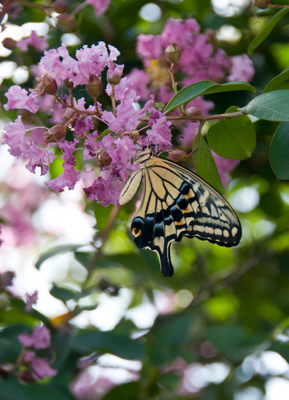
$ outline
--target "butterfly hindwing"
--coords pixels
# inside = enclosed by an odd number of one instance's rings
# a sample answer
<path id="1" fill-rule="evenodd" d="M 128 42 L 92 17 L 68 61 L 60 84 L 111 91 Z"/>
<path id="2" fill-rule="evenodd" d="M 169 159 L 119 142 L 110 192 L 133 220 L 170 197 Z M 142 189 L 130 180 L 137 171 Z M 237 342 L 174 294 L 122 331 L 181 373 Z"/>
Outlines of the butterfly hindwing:
<path id="1" fill-rule="evenodd" d="M 146 158 L 138 171 L 144 178 L 144 188 L 140 205 L 131 226 L 132 232 L 135 237 L 135 243 L 140 248 L 148 248 L 158 253 L 162 272 L 165 277 L 173 276 L 173 267 L 171 262 L 170 247 L 173 242 L 179 242 L 183 236 L 194 237 L 224 246 L 230 247 L 238 244 L 241 237 L 241 225 L 235 213 L 227 201 L 212 187 L 198 176 L 189 170 L 168 160 L 152 156 Z M 141 179 L 136 173 L 132 180 L 134 184 L 134 189 L 139 186 Z M 129 185 L 125 185 L 123 197 L 130 197 L 125 193 L 130 193 Z"/>

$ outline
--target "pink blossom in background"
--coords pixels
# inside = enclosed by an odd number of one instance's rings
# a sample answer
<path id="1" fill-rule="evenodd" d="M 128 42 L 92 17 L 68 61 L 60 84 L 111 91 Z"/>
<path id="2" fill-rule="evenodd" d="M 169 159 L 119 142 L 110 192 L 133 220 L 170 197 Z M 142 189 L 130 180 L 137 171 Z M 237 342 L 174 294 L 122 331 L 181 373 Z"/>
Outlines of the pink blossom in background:
<path id="1" fill-rule="evenodd" d="M 38 297 L 38 291 L 35 291 L 35 292 L 30 295 L 31 294 L 26 293 L 25 298 L 27 302 L 25 307 L 25 311 L 29 313 L 30 312 L 33 310 L 32 305 L 37 303 Z"/>
<path id="2" fill-rule="evenodd" d="M 230 74 L 227 79 L 229 80 L 227 81 L 242 81 L 249 82 L 253 77 L 255 73 L 255 72 L 252 60 L 245 54 L 242 55 L 231 57 L 232 62 L 231 71 L 230 69 Z"/>
<path id="3" fill-rule="evenodd" d="M 142 34 L 138 35 L 137 40 L 136 51 L 137 55 L 144 59 L 145 65 L 147 65 L 146 60 L 151 59 L 159 59 L 163 54 L 162 44 L 159 36 L 155 36 L 150 34 Z"/>
<path id="4" fill-rule="evenodd" d="M 57 370 L 52 368 L 49 363 L 47 359 L 43 358 L 34 357 L 31 361 L 31 362 L 33 369 L 33 375 L 34 379 L 39 380 L 41 380 L 45 378 L 51 378 L 55 376 L 58 372 Z"/>
<path id="5" fill-rule="evenodd" d="M 225 187 L 227 187 L 231 179 L 228 173 L 234 170 L 240 162 L 239 160 L 232 160 L 224 158 L 220 156 L 213 151 L 211 151 L 217 166 L 222 183 Z"/>
<path id="6" fill-rule="evenodd" d="M 92 377 L 90 373 L 86 371 L 82 371 L 75 379 L 70 385 L 70 390 L 73 394 L 78 400 L 97 400 L 102 398 L 106 393 L 112 389 L 116 385 L 111 380 L 104 376 L 100 376 L 96 379 Z"/>
<path id="7" fill-rule="evenodd" d="M 16 47 L 20 48 L 22 52 L 27 52 L 28 50 L 28 45 L 35 47 L 36 51 L 42 52 L 48 48 L 49 46 L 47 42 L 47 40 L 48 36 L 46 35 L 42 37 L 38 36 L 38 35 L 35 31 L 31 31 L 31 33 L 29 37 L 20 40 L 16 43 Z"/>
<path id="8" fill-rule="evenodd" d="M 35 353 L 36 352 L 32 351 L 27 350 L 23 355 L 23 361 L 27 364 L 32 366 L 33 370 L 33 374 L 34 379 L 39 380 L 46 378 L 54 377 L 57 373 L 58 371 L 52 368 L 51 367 L 47 359 L 43 358 L 38 358 Z"/>
<path id="9" fill-rule="evenodd" d="M 0 223 L 0 236 L 2 233 L 2 227 Z M 3 241 L 4 240 L 0 239 L 0 247 L 2 245 Z"/>
<path id="10" fill-rule="evenodd" d="M 5 95 L 7 97 L 8 101 L 4 106 L 5 110 L 16 109 L 25 109 L 31 112 L 31 113 L 35 113 L 38 111 L 39 107 L 40 106 L 36 105 L 35 100 L 32 93 L 28 94 L 28 92 L 24 89 L 17 85 L 14 85 L 10 87 Z"/>
<path id="11" fill-rule="evenodd" d="M 149 97 L 149 90 L 146 86 L 150 83 L 150 79 L 146 72 L 142 70 L 136 69 L 138 68 L 133 68 L 131 72 L 127 75 L 132 83 L 132 87 L 140 97 L 140 99 L 145 100 Z"/>
<path id="12" fill-rule="evenodd" d="M 87 3 L 92 5 L 95 8 L 96 14 L 97 15 L 99 16 L 105 13 L 105 12 L 108 8 L 110 3 L 110 0 L 86 0 Z"/>
<path id="13" fill-rule="evenodd" d="M 44 325 L 42 326 L 36 326 L 33 331 L 32 335 L 27 334 L 29 333 L 24 332 L 18 336 L 18 338 L 23 347 L 31 347 L 37 350 L 44 349 L 45 349 L 51 346 L 51 338 L 50 331 Z"/>

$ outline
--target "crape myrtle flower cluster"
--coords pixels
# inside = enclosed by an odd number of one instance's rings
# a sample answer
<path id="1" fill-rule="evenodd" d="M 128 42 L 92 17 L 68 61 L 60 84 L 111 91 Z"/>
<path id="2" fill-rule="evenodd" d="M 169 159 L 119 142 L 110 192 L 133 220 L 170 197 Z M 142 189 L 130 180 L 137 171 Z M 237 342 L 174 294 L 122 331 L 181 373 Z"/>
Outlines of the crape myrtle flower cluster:
<path id="1" fill-rule="evenodd" d="M 63 172 L 56 178 L 45 183 L 58 194 L 67 187 L 70 191 L 86 172 L 86 168 L 82 171 L 76 169 L 75 151 L 79 151 L 83 156 L 83 162 L 87 162 L 100 168 L 97 176 L 90 186 L 84 189 L 89 201 L 97 200 L 105 206 L 109 204 L 117 205 L 121 190 L 129 174 L 139 167 L 131 163 L 137 151 L 144 146 L 154 145 L 159 152 L 170 151 L 172 138 L 169 120 L 157 106 L 157 102 L 165 103 L 174 95 L 168 62 L 164 59 L 164 51 L 172 40 L 182 52 L 181 60 L 174 65 L 175 71 L 181 78 L 179 85 L 183 86 L 204 79 L 209 79 L 219 82 L 235 79 L 250 80 L 254 72 L 251 62 L 247 56 L 229 58 L 222 49 L 215 49 L 213 31 L 200 34 L 200 27 L 194 19 L 184 21 L 172 19 L 168 21 L 161 35 L 140 35 L 138 39 L 137 52 L 143 61 L 145 70 L 134 70 L 126 77 L 122 77 L 123 65 L 115 64 L 120 53 L 116 48 L 101 42 L 90 47 L 86 45 L 76 52 L 75 58 L 71 57 L 65 45 L 46 51 L 35 70 L 41 71 L 42 76 L 38 80 L 38 89 L 29 92 L 18 86 L 12 86 L 6 94 L 8 101 L 4 106 L 5 110 L 14 109 L 23 109 L 33 114 L 42 109 L 41 97 L 48 96 L 57 102 L 57 112 L 62 112 L 62 120 L 51 128 L 26 126 L 20 114 L 15 121 L 7 124 L 4 131 L 2 142 L 10 147 L 9 152 L 15 157 L 27 160 L 26 167 L 33 174 L 38 166 L 42 175 L 47 174 L 50 165 L 56 157 L 53 151 L 56 145 L 61 150 Z M 179 138 L 184 150 L 191 150 L 191 144 L 199 123 L 189 121 Z M 207 115 L 214 104 L 198 97 L 189 104 L 188 108 L 193 106 L 201 115 Z M 111 100 L 111 110 L 104 110 L 98 99 L 102 89 L 102 75 L 107 73 L 107 85 L 104 90 Z M 86 104 L 84 97 L 76 101 L 72 92 L 84 84 L 89 95 L 93 100 L 93 104 Z M 95 129 L 95 121 L 106 125 L 107 129 L 100 131 Z M 74 133 L 74 140 L 65 140 L 67 130 Z M 139 123 L 147 116 L 147 127 Z M 227 171 L 235 167 L 228 162 Z"/>

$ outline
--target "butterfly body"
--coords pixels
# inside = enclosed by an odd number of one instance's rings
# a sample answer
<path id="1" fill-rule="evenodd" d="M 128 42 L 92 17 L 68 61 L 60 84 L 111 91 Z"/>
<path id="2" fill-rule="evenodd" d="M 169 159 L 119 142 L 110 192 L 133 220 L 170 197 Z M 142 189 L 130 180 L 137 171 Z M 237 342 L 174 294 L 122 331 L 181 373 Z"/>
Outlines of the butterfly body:
<path id="1" fill-rule="evenodd" d="M 153 149 L 147 149 L 139 154 L 135 162 L 140 164 L 140 169 L 132 174 L 121 193 L 119 203 L 124 204 L 132 198 L 139 188 L 144 177 L 144 187 L 140 205 L 132 222 L 131 229 L 134 236 L 136 245 L 140 248 L 147 248 L 157 252 L 159 256 L 162 272 L 165 277 L 170 277 L 174 274 L 170 253 L 170 247 L 173 242 L 179 242 L 183 236 L 194 237 L 224 246 L 230 247 L 238 244 L 242 236 L 241 226 L 237 216 L 227 201 L 215 189 L 193 172 L 169 160 L 153 156 Z"/>

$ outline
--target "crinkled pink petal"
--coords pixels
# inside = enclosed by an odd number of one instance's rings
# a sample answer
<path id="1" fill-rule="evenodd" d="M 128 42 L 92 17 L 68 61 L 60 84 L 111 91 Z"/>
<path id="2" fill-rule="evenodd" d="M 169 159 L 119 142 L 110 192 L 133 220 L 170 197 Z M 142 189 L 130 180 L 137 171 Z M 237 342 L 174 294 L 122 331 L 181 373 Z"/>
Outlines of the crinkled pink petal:
<path id="1" fill-rule="evenodd" d="M 8 92 L 5 93 L 6 98 L 7 96 L 8 101 L 4 106 L 5 110 L 16 109 L 25 109 L 31 112 L 32 113 L 36 113 L 40 107 L 35 103 L 35 99 L 33 97 L 32 93 L 30 94 L 24 89 L 17 85 L 14 85 L 9 88 Z"/>
<path id="2" fill-rule="evenodd" d="M 63 171 L 61 175 L 54 179 L 48 182 L 45 182 L 45 184 L 57 193 L 59 193 L 63 191 L 66 186 L 70 190 L 74 189 L 74 187 L 77 181 L 79 181 L 80 177 L 80 171 L 76 170 L 73 165 L 67 162 L 63 162 Z"/>
<path id="3" fill-rule="evenodd" d="M 56 157 L 53 153 L 46 148 L 47 149 L 40 149 L 36 144 L 32 143 L 29 147 L 26 152 L 25 157 L 30 159 L 28 163 L 27 162 L 26 167 L 30 172 L 35 173 L 36 167 L 40 167 L 41 173 L 41 175 L 45 175 L 48 172 L 49 166 Z"/>
<path id="4" fill-rule="evenodd" d="M 16 157 L 24 157 L 28 148 L 29 148 L 29 144 L 25 137 L 26 132 L 24 124 L 22 123 L 21 116 L 18 116 L 15 122 L 11 122 L 6 125 L 3 132 L 2 137 L 2 144 L 6 144 L 10 146 L 9 150 L 10 154 Z"/>

